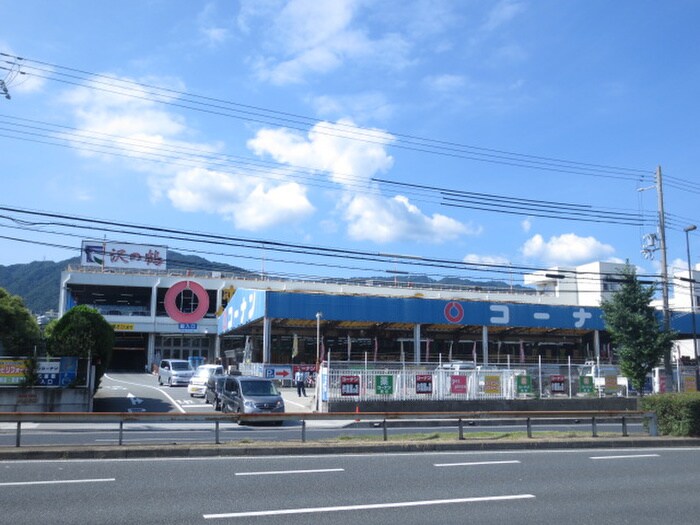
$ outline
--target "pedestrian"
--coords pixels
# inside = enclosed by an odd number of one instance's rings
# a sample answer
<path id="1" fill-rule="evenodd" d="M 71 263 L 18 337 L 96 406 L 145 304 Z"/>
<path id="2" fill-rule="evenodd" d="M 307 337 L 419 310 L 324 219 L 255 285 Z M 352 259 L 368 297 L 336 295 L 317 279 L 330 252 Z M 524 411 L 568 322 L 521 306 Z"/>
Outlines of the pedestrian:
<path id="1" fill-rule="evenodd" d="M 305 388 L 305 384 L 306 374 L 300 369 L 298 369 L 294 377 L 297 389 L 297 393 L 299 397 L 307 397 Z"/>

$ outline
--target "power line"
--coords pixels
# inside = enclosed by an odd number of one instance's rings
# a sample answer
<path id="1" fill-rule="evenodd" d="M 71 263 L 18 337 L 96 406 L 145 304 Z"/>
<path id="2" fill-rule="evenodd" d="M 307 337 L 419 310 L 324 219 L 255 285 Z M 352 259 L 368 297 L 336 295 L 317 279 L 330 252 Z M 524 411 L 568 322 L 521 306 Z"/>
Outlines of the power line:
<path id="1" fill-rule="evenodd" d="M 58 213 L 27 210 L 4 206 L 0 206 L 1 210 L 47 219 L 58 219 L 38 223 L 10 216 L 4 218 L 20 223 L 23 229 L 48 225 L 88 231 L 93 238 L 96 232 L 105 232 L 154 238 L 183 241 L 230 247 L 258 250 L 262 249 L 274 252 L 343 260 L 342 265 L 313 262 L 315 265 L 347 269 L 348 260 L 400 265 L 407 267 L 444 269 L 475 272 L 479 274 L 488 273 L 500 276 L 524 275 L 530 273 L 545 273 L 550 270 L 544 268 L 520 265 L 487 263 L 473 263 L 439 258 L 344 249 L 257 239 L 251 239 L 200 232 L 175 230 L 167 228 L 72 216 Z M 592 279 L 597 280 L 607 275 L 563 269 L 559 269 L 556 273 L 566 276 L 576 276 L 580 280 Z M 285 263 L 300 264 L 309 264 L 299 260 L 295 261 L 284 260 Z M 470 279 L 484 280 L 484 277 L 470 277 Z M 36 230 L 43 233 L 68 234 Z M 362 271 L 385 271 L 366 269 Z M 357 266 L 349 269 L 362 269 Z"/>
<path id="2" fill-rule="evenodd" d="M 33 140 L 28 137 L 48 138 L 49 142 L 41 139 L 41 143 L 73 147 L 94 153 L 105 154 L 155 162 L 163 162 L 190 167 L 200 167 L 202 162 L 206 162 L 208 168 L 229 172 L 234 167 L 260 173 L 263 178 L 286 181 L 290 176 L 311 186 L 336 188 L 334 184 L 310 175 L 315 169 L 296 166 L 282 167 L 274 163 L 243 157 L 210 152 L 200 149 L 184 146 L 175 147 L 141 139 L 137 140 L 38 121 L 2 115 L 11 127 L 0 127 L 0 131 L 20 134 L 12 137 L 21 140 Z M 400 188 L 420 200 L 454 207 L 501 213 L 576 221 L 599 222 L 638 226 L 643 223 L 644 218 L 637 213 L 595 209 L 590 205 L 520 198 L 493 194 L 471 192 L 374 178 L 370 181 L 383 185 Z M 346 190 L 351 188 L 366 193 L 375 193 L 367 181 L 354 177 L 332 172 L 334 181 L 342 180 Z"/>
<path id="3" fill-rule="evenodd" d="M 198 95 L 171 89 L 94 73 L 78 69 L 20 57 L 4 53 L 0 54 L 13 60 L 5 61 L 13 67 L 24 67 L 40 78 L 174 106 L 269 125 L 275 125 L 306 132 L 315 125 L 315 132 L 323 134 L 420 152 L 470 160 L 544 171 L 640 181 L 651 180 L 652 171 L 580 162 L 542 156 L 524 154 L 445 141 L 388 131 L 370 130 L 342 123 L 327 124 L 310 117 Z M 183 102 L 173 102 L 174 97 L 182 98 Z"/>

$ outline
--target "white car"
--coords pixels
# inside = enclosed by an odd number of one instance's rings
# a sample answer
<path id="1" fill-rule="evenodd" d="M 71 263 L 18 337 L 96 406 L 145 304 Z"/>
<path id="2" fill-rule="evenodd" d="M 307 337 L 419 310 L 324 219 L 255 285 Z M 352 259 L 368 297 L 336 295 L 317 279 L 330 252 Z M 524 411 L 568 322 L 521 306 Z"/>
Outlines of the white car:
<path id="1" fill-rule="evenodd" d="M 189 381 L 188 386 L 188 392 L 191 397 L 199 396 L 200 397 L 204 397 L 206 391 L 208 379 L 213 375 L 223 375 L 224 371 L 222 365 L 200 365 L 196 370 L 194 374 Z"/>

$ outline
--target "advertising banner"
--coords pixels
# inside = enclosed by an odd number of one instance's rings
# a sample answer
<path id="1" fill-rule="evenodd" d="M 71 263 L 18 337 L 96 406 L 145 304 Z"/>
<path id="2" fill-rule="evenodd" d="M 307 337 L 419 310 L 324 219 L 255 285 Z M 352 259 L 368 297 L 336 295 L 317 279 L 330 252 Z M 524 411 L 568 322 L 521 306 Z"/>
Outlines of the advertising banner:
<path id="1" fill-rule="evenodd" d="M 157 269 L 166 270 L 167 247 L 161 246 L 151 246 L 123 243 L 92 241 L 83 241 L 81 252 L 81 266 L 98 267 L 104 269 L 134 269 L 138 270 Z"/>
<path id="2" fill-rule="evenodd" d="M 378 395 L 391 395 L 394 393 L 393 382 L 393 375 L 376 375 L 375 378 L 375 393 Z"/>
<path id="3" fill-rule="evenodd" d="M 533 390 L 532 385 L 532 378 L 528 375 L 520 375 L 516 377 L 516 382 L 517 394 L 531 394 Z"/>
<path id="4" fill-rule="evenodd" d="M 484 394 L 501 394 L 501 376 L 497 375 L 487 375 L 484 379 Z"/>
<path id="5" fill-rule="evenodd" d="M 433 390 L 433 378 L 431 374 L 416 374 L 416 394 L 432 394 Z"/>
<path id="6" fill-rule="evenodd" d="M 0 359 L 0 385 L 18 385 L 23 383 L 27 366 L 25 359 Z"/>
<path id="7" fill-rule="evenodd" d="M 451 375 L 450 378 L 450 392 L 453 394 L 467 394 L 467 377 L 462 375 Z"/>
<path id="8" fill-rule="evenodd" d="M 355 375 L 350 376 L 340 376 L 341 395 L 346 396 L 359 396 L 360 392 L 360 377 Z"/>

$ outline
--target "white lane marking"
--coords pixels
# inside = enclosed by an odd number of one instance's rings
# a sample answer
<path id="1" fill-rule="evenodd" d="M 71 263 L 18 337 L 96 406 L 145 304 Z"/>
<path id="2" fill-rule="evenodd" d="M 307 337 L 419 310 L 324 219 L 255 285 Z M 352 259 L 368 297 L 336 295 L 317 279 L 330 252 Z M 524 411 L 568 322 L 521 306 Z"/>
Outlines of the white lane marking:
<path id="1" fill-rule="evenodd" d="M 489 465 L 506 464 L 518 464 L 522 463 L 518 460 L 506 460 L 502 461 L 492 461 L 474 462 L 452 463 L 434 464 L 435 467 L 467 466 Z"/>
<path id="2" fill-rule="evenodd" d="M 235 473 L 235 476 L 249 476 L 266 475 L 289 474 L 316 473 L 339 472 L 344 472 L 344 468 L 332 468 L 328 469 L 315 469 L 301 470 L 279 471 L 270 471 L 248 472 L 243 472 Z"/>
<path id="3" fill-rule="evenodd" d="M 66 480 L 33 481 L 25 482 L 6 482 L 0 483 L 0 486 L 16 486 L 39 485 L 66 484 L 77 483 L 83 483 L 104 482 L 115 481 L 115 478 L 103 478 L 99 479 L 88 479 Z"/>
<path id="4" fill-rule="evenodd" d="M 285 399 L 285 404 L 290 404 L 303 408 L 307 408 L 307 406 L 303 404 L 287 399 Z"/>
<path id="5" fill-rule="evenodd" d="M 310 507 L 306 508 L 273 510 L 215 514 L 203 514 L 204 519 L 212 519 L 267 516 L 317 513 L 332 512 L 366 510 L 440 505 L 464 503 L 472 503 L 481 502 L 514 500 L 535 498 L 535 496 L 530 494 L 515 495 L 465 498 L 434 500 L 413 501 L 389 503 L 357 505 L 338 506 L 328 507 Z"/>
<path id="6" fill-rule="evenodd" d="M 590 459 L 594 460 L 617 459 L 625 459 L 640 458 L 655 457 L 659 457 L 659 454 L 639 454 L 635 455 L 631 455 L 601 456 L 590 457 Z"/>
<path id="7" fill-rule="evenodd" d="M 147 388 L 155 390 L 161 393 L 168 398 L 177 409 L 183 413 L 187 412 L 182 408 L 178 402 L 162 389 L 146 385 L 134 383 L 117 379 L 111 377 L 107 374 L 104 374 L 104 377 L 108 378 L 109 380 L 129 385 Z"/>

